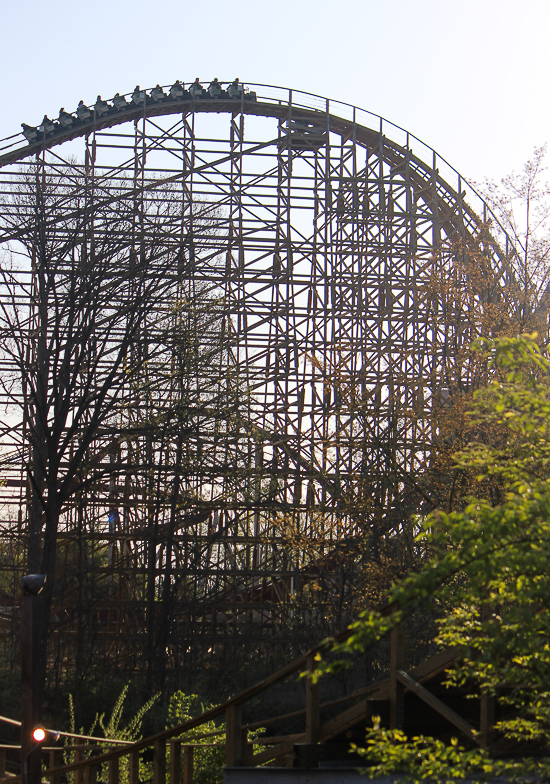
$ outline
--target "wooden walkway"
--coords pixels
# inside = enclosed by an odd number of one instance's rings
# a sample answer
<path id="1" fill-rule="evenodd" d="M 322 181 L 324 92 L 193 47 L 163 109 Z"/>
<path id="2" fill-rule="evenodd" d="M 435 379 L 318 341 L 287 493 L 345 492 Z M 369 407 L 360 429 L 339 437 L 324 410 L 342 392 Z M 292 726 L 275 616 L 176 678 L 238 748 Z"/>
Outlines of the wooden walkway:
<path id="1" fill-rule="evenodd" d="M 320 703 L 319 684 L 305 677 L 305 704 L 303 708 L 283 715 L 261 718 L 245 725 L 242 719 L 244 707 L 260 695 L 280 685 L 284 680 L 312 672 L 316 666 L 316 654 L 328 652 L 330 644 L 325 642 L 232 698 L 179 725 L 134 743 L 120 743 L 109 749 L 97 742 L 43 749 L 43 778 L 54 784 L 60 784 L 62 776 L 72 771 L 75 775 L 75 784 L 96 784 L 100 770 L 101 780 L 119 784 L 122 767 L 129 784 L 138 784 L 140 756 L 147 750 L 153 769 L 153 784 L 192 784 L 194 749 L 206 741 L 211 745 L 225 746 L 225 761 L 227 767 L 281 766 L 317 766 L 321 749 L 336 742 L 345 756 L 351 734 L 361 738 L 373 715 L 381 715 L 384 723 L 392 728 L 404 727 L 413 732 L 423 716 L 430 716 L 432 725 L 441 732 L 443 728 L 460 734 L 471 743 L 486 746 L 490 735 L 491 710 L 481 701 L 477 720 L 463 715 L 451 704 L 454 700 L 443 699 L 441 680 L 458 655 L 456 650 L 441 651 L 408 672 L 403 667 L 403 645 L 400 630 L 396 628 L 391 635 L 389 677 L 331 702 Z M 275 725 L 279 728 L 289 721 L 302 723 L 303 730 L 286 735 L 265 734 L 251 742 L 247 739 L 248 731 Z M 21 777 L 7 770 L 7 762 L 17 747 L 0 746 L 0 782 L 17 783 Z M 226 728 L 215 732 L 200 732 L 206 722 L 224 720 Z M 64 764 L 64 752 L 71 752 L 74 759 L 70 764 Z M 352 633 L 347 630 L 336 639 L 340 642 Z M 468 700 L 470 715 L 474 701 Z M 421 705 L 429 710 L 422 714 Z M 321 720 L 329 712 L 330 718 Z"/>

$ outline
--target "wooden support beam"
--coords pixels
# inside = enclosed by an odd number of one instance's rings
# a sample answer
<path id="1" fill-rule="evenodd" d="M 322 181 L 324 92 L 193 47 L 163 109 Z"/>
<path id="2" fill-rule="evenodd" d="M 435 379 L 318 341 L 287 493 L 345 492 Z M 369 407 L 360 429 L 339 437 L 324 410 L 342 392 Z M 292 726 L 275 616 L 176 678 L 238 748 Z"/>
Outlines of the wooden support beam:
<path id="1" fill-rule="evenodd" d="M 166 784 L 166 740 L 156 740 L 154 746 L 153 773 L 153 784 Z"/>
<path id="2" fill-rule="evenodd" d="M 242 720 L 242 709 L 241 704 L 233 704 L 228 705 L 226 712 L 226 767 L 238 767 L 243 765 L 244 761 L 244 750 Z"/>
<path id="3" fill-rule="evenodd" d="M 169 784 L 181 784 L 182 780 L 182 742 L 179 740 L 172 740 L 169 744 L 170 752 L 169 775 Z"/>
<path id="4" fill-rule="evenodd" d="M 482 692 L 480 700 L 480 742 L 486 748 L 490 745 L 493 735 L 493 728 L 495 720 L 495 697 L 484 692 Z M 494 614 L 490 604 L 484 603 L 481 608 L 481 619 L 482 625 L 490 621 Z"/>
<path id="5" fill-rule="evenodd" d="M 194 772 L 194 747 L 190 745 L 186 745 L 184 748 L 183 759 L 183 784 L 193 784 Z"/>
<path id="6" fill-rule="evenodd" d="M 98 765 L 94 763 L 90 762 L 87 766 L 84 771 L 85 777 L 85 784 L 96 784 L 97 780 Z"/>
<path id="7" fill-rule="evenodd" d="M 473 741 L 479 744 L 480 738 L 479 733 L 463 718 L 418 682 L 414 680 L 411 676 L 402 670 L 398 670 L 396 675 L 400 683 L 425 702 Z"/>
<path id="8" fill-rule="evenodd" d="M 403 630 L 400 624 L 391 631 L 390 673 L 390 682 L 389 686 L 390 696 L 390 729 L 402 729 L 404 722 L 404 690 L 403 685 L 397 677 L 397 673 L 402 669 L 404 662 L 403 639 Z"/>
<path id="9" fill-rule="evenodd" d="M 63 751 L 60 749 L 51 749 L 49 752 L 49 756 L 48 767 L 53 768 L 63 765 Z M 50 784 L 60 784 L 61 778 L 60 773 L 54 773 L 48 776 Z"/>
<path id="10" fill-rule="evenodd" d="M 114 758 L 108 761 L 108 784 L 119 784 L 120 778 L 119 764 L 120 758 Z"/>
<path id="11" fill-rule="evenodd" d="M 84 777 L 82 768 L 75 770 L 75 784 L 84 784 Z M 78 763 L 83 761 L 85 757 L 84 756 L 84 752 L 83 747 L 75 749 L 75 762 Z"/>
<path id="12" fill-rule="evenodd" d="M 494 735 L 493 730 L 495 719 L 495 698 L 492 696 L 485 693 L 482 693 L 480 701 L 480 743 L 486 748 L 490 746 Z"/>
<path id="13" fill-rule="evenodd" d="M 134 751 L 129 754 L 129 784 L 140 784 L 139 775 L 139 751 Z"/>

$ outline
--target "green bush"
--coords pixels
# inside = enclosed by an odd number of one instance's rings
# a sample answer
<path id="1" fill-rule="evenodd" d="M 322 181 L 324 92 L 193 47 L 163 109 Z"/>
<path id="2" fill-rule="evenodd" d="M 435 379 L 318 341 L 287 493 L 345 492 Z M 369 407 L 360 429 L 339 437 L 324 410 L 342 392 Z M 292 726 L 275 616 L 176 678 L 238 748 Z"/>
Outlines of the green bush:
<path id="1" fill-rule="evenodd" d="M 512 747 L 519 742 L 514 760 L 493 759 L 487 750 L 462 748 L 455 739 L 450 746 L 430 737 L 407 738 L 402 732 L 381 729 L 376 722 L 360 752 L 370 764 L 369 774 L 404 773 L 416 781 L 453 782 L 469 776 L 479 781 L 505 774 L 508 781 L 547 781 L 550 770 L 550 583 L 548 576 L 550 551 L 550 362 L 535 344 L 536 335 L 481 341 L 479 347 L 488 353 L 494 373 L 492 383 L 476 393 L 471 419 L 481 439 L 455 456 L 457 471 L 475 475 L 477 491 L 460 512 L 436 512 L 423 519 L 421 536 L 435 555 L 416 573 L 397 585 L 390 596 L 396 610 L 391 617 L 368 611 L 356 625 L 352 636 L 338 648 L 343 655 L 366 648 L 425 602 L 436 604 L 441 614 L 437 643 L 461 649 L 464 653 L 448 676 L 449 684 L 468 687 L 471 694 L 495 696 L 508 707 L 509 720 L 497 722 L 494 731 Z M 319 674 L 331 667 L 320 661 Z"/>

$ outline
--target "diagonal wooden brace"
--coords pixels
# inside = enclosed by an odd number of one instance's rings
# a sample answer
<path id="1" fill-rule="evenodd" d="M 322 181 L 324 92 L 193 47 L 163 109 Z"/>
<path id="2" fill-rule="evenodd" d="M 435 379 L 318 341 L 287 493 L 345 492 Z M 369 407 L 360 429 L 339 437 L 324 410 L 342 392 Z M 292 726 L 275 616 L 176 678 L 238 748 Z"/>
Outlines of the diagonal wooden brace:
<path id="1" fill-rule="evenodd" d="M 456 727 L 468 737 L 476 743 L 480 743 L 479 733 L 464 719 L 458 714 L 403 670 L 398 670 L 396 676 L 400 683 L 421 699 Z"/>

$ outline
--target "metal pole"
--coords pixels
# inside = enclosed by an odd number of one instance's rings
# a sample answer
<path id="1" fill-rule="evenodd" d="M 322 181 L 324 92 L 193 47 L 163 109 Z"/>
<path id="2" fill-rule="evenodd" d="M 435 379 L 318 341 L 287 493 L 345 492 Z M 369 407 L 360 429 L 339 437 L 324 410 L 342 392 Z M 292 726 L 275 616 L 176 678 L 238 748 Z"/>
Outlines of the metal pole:
<path id="1" fill-rule="evenodd" d="M 32 739 L 32 731 L 41 721 L 41 689 L 39 659 L 41 642 L 40 635 L 40 626 L 42 598 L 40 595 L 46 579 L 44 575 L 26 575 L 22 581 L 23 594 L 21 600 L 20 616 L 21 628 L 21 695 L 22 713 L 21 736 L 21 784 L 41 784 L 41 750 Z"/>

